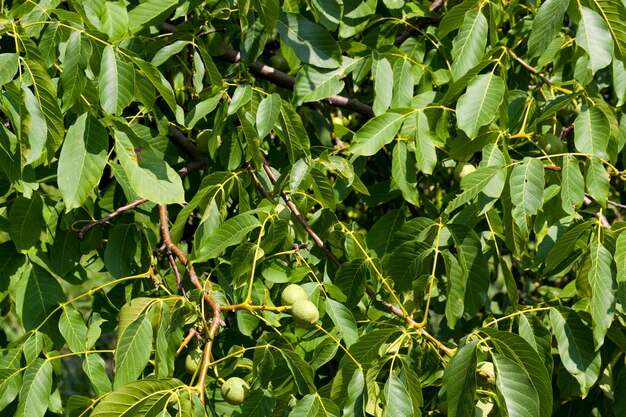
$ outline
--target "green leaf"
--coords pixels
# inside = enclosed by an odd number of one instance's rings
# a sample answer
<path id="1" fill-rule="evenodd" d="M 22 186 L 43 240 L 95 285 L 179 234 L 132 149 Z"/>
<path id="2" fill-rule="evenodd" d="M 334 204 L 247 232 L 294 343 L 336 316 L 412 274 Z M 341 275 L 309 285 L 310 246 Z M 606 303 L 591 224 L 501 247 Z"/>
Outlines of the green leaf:
<path id="1" fill-rule="evenodd" d="M 609 182 L 609 176 L 601 160 L 597 157 L 594 156 L 589 159 L 586 172 L 585 179 L 586 188 L 591 197 L 602 206 L 605 207 L 608 200 L 610 183 Z"/>
<path id="2" fill-rule="evenodd" d="M 107 373 L 104 359 L 99 354 L 93 353 L 89 353 L 85 355 L 82 367 L 86 375 L 87 375 L 93 386 L 97 395 L 100 396 L 107 394 L 112 390 L 112 385 Z"/>
<path id="3" fill-rule="evenodd" d="M 592 73 L 609 65 L 613 57 L 613 40 L 605 22 L 602 17 L 592 10 L 584 6 L 580 6 L 581 19 L 580 18 L 578 31 L 576 37 L 577 44 L 586 51 L 590 58 Z"/>
<path id="4" fill-rule="evenodd" d="M 591 311 L 593 333 L 596 346 L 598 349 L 603 344 L 606 333 L 612 322 L 615 311 L 616 297 L 616 293 L 615 282 L 611 266 L 613 255 L 599 242 L 595 241 L 591 243 L 590 254 L 591 266 L 589 270 L 588 277 L 592 292 L 589 303 Z"/>
<path id="5" fill-rule="evenodd" d="M 616 296 L 618 301 L 622 306 L 626 305 L 626 233 L 622 232 L 618 237 L 615 244 L 615 249 L 614 258 L 616 265 L 616 280 L 618 288 Z"/>
<path id="6" fill-rule="evenodd" d="M 23 91 L 24 103 L 25 109 L 27 116 L 22 119 L 22 131 L 28 138 L 28 151 L 25 163 L 30 164 L 41 157 L 46 147 L 47 131 L 47 123 L 40 107 L 34 95 L 26 86 L 22 86 Z"/>
<path id="7" fill-rule="evenodd" d="M 124 331 L 119 339 L 114 353 L 115 373 L 114 386 L 116 390 L 125 385 L 136 380 L 142 373 L 148 362 L 152 348 L 152 338 L 153 332 L 150 318 L 144 314 L 130 324 Z"/>
<path id="8" fill-rule="evenodd" d="M 253 390 L 251 394 L 241 406 L 241 416 L 260 417 L 267 417 L 271 416 L 275 406 L 275 402 L 273 397 L 263 390 Z"/>
<path id="9" fill-rule="evenodd" d="M 446 271 L 447 283 L 447 295 L 445 309 L 445 314 L 447 321 L 448 327 L 452 329 L 456 326 L 457 321 L 461 318 L 464 312 L 464 300 L 468 275 L 454 256 L 447 251 L 443 252 Z"/>
<path id="10" fill-rule="evenodd" d="M 318 415 L 320 406 L 319 401 L 317 396 L 313 394 L 307 394 L 298 401 L 293 408 L 289 414 L 289 417 L 315 417 Z"/>
<path id="11" fill-rule="evenodd" d="M 345 83 L 339 79 L 344 76 L 345 67 L 352 61 L 348 58 L 344 58 L 344 63 L 341 68 L 333 69 L 321 69 L 310 65 L 306 65 L 297 73 L 294 88 L 294 105 L 300 105 L 306 102 L 315 102 L 340 93 L 343 90 Z"/>
<path id="12" fill-rule="evenodd" d="M 18 54 L 14 53 L 2 53 L 0 56 L 0 87 L 9 82 L 14 78 L 17 73 L 18 69 Z"/>
<path id="13" fill-rule="evenodd" d="M 410 107 L 414 94 L 414 80 L 413 73 L 414 69 L 408 57 L 403 59 L 399 59 L 394 62 L 393 69 L 393 93 L 391 105 L 392 108 L 403 108 Z"/>
<path id="14" fill-rule="evenodd" d="M 390 210 L 371 227 L 367 235 L 366 240 L 368 249 L 373 250 L 376 255 L 380 258 L 391 249 L 391 243 L 394 236 L 395 232 L 399 230 L 405 222 L 405 213 L 401 210 Z"/>
<path id="15" fill-rule="evenodd" d="M 131 33 L 136 33 L 150 26 L 156 26 L 165 21 L 168 14 L 180 3 L 176 0 L 146 0 L 132 9 L 128 13 L 129 29 Z"/>
<path id="16" fill-rule="evenodd" d="M 445 212 L 449 213 L 471 201 L 490 185 L 496 175 L 501 169 L 495 166 L 489 167 L 485 167 L 481 166 L 475 171 L 469 174 L 462 179 L 461 186 L 464 191 L 460 194 L 446 207 Z"/>
<path id="17" fill-rule="evenodd" d="M 227 111 L 228 115 L 231 115 L 235 113 L 242 107 L 249 103 L 252 97 L 252 87 L 248 84 L 243 84 L 238 86 L 233 94 L 232 98 Z"/>
<path id="18" fill-rule="evenodd" d="M 569 373 L 578 381 L 583 398 L 586 397 L 590 389 L 598 379 L 600 373 L 601 361 L 600 352 L 594 349 L 594 339 L 591 328 L 583 323 L 575 311 L 565 308 L 550 308 L 550 320 L 557 342 L 558 351 L 562 362 Z"/>
<path id="19" fill-rule="evenodd" d="M 185 117 L 185 124 L 188 129 L 193 129 L 198 122 L 203 119 L 217 107 L 221 100 L 224 92 L 224 88 L 217 88 L 210 92 L 207 98 L 195 104 L 192 109 Z"/>
<path id="20" fill-rule="evenodd" d="M 414 205 L 419 206 L 419 194 L 417 188 L 417 177 L 416 164 L 412 154 L 408 152 L 406 143 L 402 141 L 398 141 L 395 146 L 393 151 L 392 168 L 392 176 L 396 186 L 401 190 L 406 201 Z"/>
<path id="21" fill-rule="evenodd" d="M 422 111 L 418 111 L 416 115 L 415 142 L 415 157 L 418 170 L 426 174 L 432 174 L 437 162 L 437 157 L 436 150 L 426 114 Z"/>
<path id="22" fill-rule="evenodd" d="M 168 163 L 153 150 L 132 142 L 128 135 L 124 132 L 116 131 L 115 136 L 116 140 L 115 149 L 122 167 L 127 176 L 132 190 L 140 197 L 158 204 L 171 204 L 184 202 L 184 191 L 181 179 Z"/>
<path id="23" fill-rule="evenodd" d="M 447 412 L 450 417 L 465 417 L 474 415 L 474 400 L 476 389 L 477 341 L 473 341 L 464 345 L 458 350 L 444 369 L 443 384 L 446 388 L 448 408 Z"/>
<path id="24" fill-rule="evenodd" d="M 356 306 L 365 294 L 366 282 L 369 275 L 369 263 L 366 259 L 358 258 L 351 261 L 347 262 L 341 264 L 335 275 L 334 284 L 338 286 L 347 297 L 346 305 L 350 308 Z"/>
<path id="25" fill-rule="evenodd" d="M 0 371 L 0 411 L 5 409 L 10 403 L 12 403 L 19 393 L 22 385 L 22 370 L 18 368 L 2 368 Z"/>
<path id="26" fill-rule="evenodd" d="M 310 21 L 300 14 L 287 12 L 282 12 L 277 23 L 277 26 L 282 42 L 294 50 L 301 62 L 324 68 L 338 68 L 341 64 L 341 49 L 338 44 L 328 32 L 322 27 Z"/>
<path id="27" fill-rule="evenodd" d="M 60 78 L 63 89 L 63 110 L 67 110 L 79 101 L 87 83 L 87 78 L 84 71 L 92 54 L 92 48 L 88 38 L 82 36 L 80 31 L 74 31 L 69 37 L 65 51 L 64 70 Z M 114 4 L 108 2 L 106 4 Z"/>
<path id="28" fill-rule="evenodd" d="M 414 240 L 405 243 L 395 248 L 392 254 L 387 260 L 388 266 L 387 270 L 395 284 L 398 291 L 405 291 L 411 288 L 413 281 L 423 274 L 430 273 L 426 265 L 426 257 L 430 254 L 432 250 L 431 246 L 423 242 Z"/>
<path id="29" fill-rule="evenodd" d="M 502 396 L 509 417 L 534 417 L 539 415 L 539 399 L 537 391 L 523 369 L 514 361 L 503 355 L 497 354 L 492 355 L 495 371 L 496 369 L 496 386 L 500 395 Z"/>
<path id="30" fill-rule="evenodd" d="M 28 250 L 39 241 L 40 234 L 44 225 L 44 221 L 42 213 L 43 209 L 43 203 L 39 194 L 34 194 L 32 198 L 18 197 L 13 203 L 10 208 L 9 217 L 9 232 L 11 239 L 18 250 Z"/>
<path id="31" fill-rule="evenodd" d="M 254 216 L 247 214 L 240 214 L 227 220 L 212 234 L 203 239 L 203 243 L 197 253 L 195 261 L 200 262 L 215 258 L 221 254 L 228 247 L 239 243 L 253 230 L 262 225 Z"/>
<path id="32" fill-rule="evenodd" d="M 256 125 L 259 137 L 262 139 L 274 128 L 281 110 L 281 98 L 276 92 L 264 98 L 259 105 L 256 116 Z"/>
<path id="33" fill-rule="evenodd" d="M 71 351 L 76 352 L 83 352 L 86 348 L 85 344 L 87 340 L 87 334 L 88 330 L 81 313 L 72 306 L 68 305 L 63 307 L 63 311 L 59 320 L 59 329 L 62 335 L 65 339 Z"/>
<path id="34" fill-rule="evenodd" d="M 80 207 L 84 204 L 97 186 L 102 176 L 107 160 L 108 136 L 104 127 L 88 113 L 84 113 L 76 119 L 74 123 L 68 130 L 59 158 L 57 177 L 58 184 L 66 206 L 66 211 Z"/>
<path id="35" fill-rule="evenodd" d="M 530 344 L 523 338 L 513 333 L 487 328 L 481 330 L 487 334 L 495 345 L 498 352 L 510 359 L 514 361 L 523 369 L 524 373 L 531 382 L 539 397 L 539 414 L 534 414 L 540 417 L 548 417 L 552 416 L 553 400 L 551 376 L 545 367 L 544 362 Z"/>
<path id="36" fill-rule="evenodd" d="M 486 46 L 488 30 L 488 21 L 478 8 L 471 8 L 465 15 L 463 19 L 463 23 L 457 35 L 453 41 L 453 45 L 454 59 L 451 70 L 453 78 L 457 80 L 480 62 Z"/>
<path id="37" fill-rule="evenodd" d="M 529 216 L 536 214 L 539 209 L 543 206 L 543 192 L 545 184 L 543 163 L 536 159 L 525 157 L 521 164 L 516 165 L 513 169 L 510 176 L 510 182 L 511 202 L 515 207 L 513 214 L 516 223 L 525 237 L 529 235 Z"/>
<path id="38" fill-rule="evenodd" d="M 335 326 L 348 348 L 359 339 L 356 322 L 350 310 L 345 306 L 343 304 L 329 298 L 326 298 L 326 313 L 329 315 Z"/>
<path id="39" fill-rule="evenodd" d="M 313 180 L 314 197 L 321 203 L 322 207 L 334 211 L 336 207 L 336 198 L 332 183 L 323 172 L 315 168 L 313 168 L 310 173 Z"/>
<path id="40" fill-rule="evenodd" d="M 134 69 L 132 65 L 122 61 L 117 55 L 111 46 L 104 47 L 102 57 L 99 78 L 98 78 L 100 101 L 103 110 L 108 113 L 118 115 L 133 101 L 134 95 Z"/>
<path id="41" fill-rule="evenodd" d="M 464 301 L 465 310 L 468 314 L 473 315 L 486 304 L 487 297 L 487 293 L 489 286 L 489 271 L 487 261 L 482 252 L 482 247 L 478 235 L 471 229 L 463 225 L 449 224 L 448 227 L 453 237 L 458 254 L 458 258 L 459 264 L 463 270 L 463 273 L 467 275 Z"/>
<path id="42" fill-rule="evenodd" d="M 496 118 L 500 106 L 503 100 L 506 86 L 503 80 L 493 73 L 479 75 L 472 79 L 468 85 L 467 90 L 458 100 L 456 113 L 458 126 L 471 138 L 476 137 L 480 127 L 488 124 Z"/>
<path id="43" fill-rule="evenodd" d="M 118 0 L 117 2 L 113 1 L 108 1 L 103 4 L 102 13 L 102 30 L 109 35 L 110 40 L 120 40 L 127 32 L 129 24 L 129 17 L 127 12 L 126 5 L 124 2 Z"/>
<path id="44" fill-rule="evenodd" d="M 394 79 L 391 65 L 387 59 L 379 56 L 379 59 L 374 61 L 374 65 L 375 71 L 373 71 L 374 81 L 374 100 L 372 108 L 375 115 L 379 116 L 388 110 L 392 100 L 393 94 L 393 83 Z"/>
<path id="45" fill-rule="evenodd" d="M 542 3 L 536 16 L 533 22 L 532 31 L 528 41 L 528 54 L 532 57 L 539 56 L 549 45 L 559 32 L 563 23 L 564 16 L 570 0 L 548 0 Z"/>
<path id="46" fill-rule="evenodd" d="M 626 23 L 623 18 L 626 12 L 626 7 L 623 3 L 610 0 L 593 0 L 590 2 L 595 8 L 597 13 L 602 16 L 606 24 L 606 26 L 614 41 L 616 58 L 624 60 L 626 57 Z"/>
<path id="47" fill-rule="evenodd" d="M 52 374 L 53 368 L 52 363 L 41 358 L 37 358 L 35 361 L 28 365 L 24 373 L 23 384 L 20 391 L 19 398 L 19 404 L 14 416 L 17 417 L 43 417 L 48 407 L 48 400 L 52 387 Z"/>
<path id="48" fill-rule="evenodd" d="M 571 215 L 575 215 L 578 208 L 582 205 L 584 197 L 583 178 L 576 157 L 567 154 L 563 159 L 563 163 L 561 189 L 561 193 L 562 207 L 565 212 Z"/>
<path id="49" fill-rule="evenodd" d="M 306 394 L 316 390 L 313 382 L 314 372 L 311 366 L 299 355 L 293 351 L 281 348 L 280 353 L 286 362 L 295 382 L 299 393 L 302 394 Z"/>
<path id="50" fill-rule="evenodd" d="M 365 380 L 364 373 L 362 368 L 358 368 L 354 372 L 350 380 L 347 391 L 347 397 L 346 402 L 342 411 L 344 417 L 351 417 L 362 416 L 365 396 L 364 390 L 365 386 Z"/>
<path id="51" fill-rule="evenodd" d="M 45 119 L 47 130 L 46 148 L 50 159 L 62 143 L 65 133 L 62 113 L 57 100 L 57 93 L 55 85 L 44 67 L 38 62 L 28 59 L 23 60 L 25 70 L 30 74 L 33 84 L 32 86 L 34 95 L 40 109 Z"/>
<path id="52" fill-rule="evenodd" d="M 286 146 L 289 156 L 289 160 L 293 163 L 302 156 L 308 156 L 310 153 L 310 146 L 308 134 L 303 125 L 302 120 L 293 107 L 287 102 L 283 101 L 280 109 L 280 113 L 278 121 L 278 126 L 275 126 L 275 131 L 282 143 Z"/>
<path id="53" fill-rule="evenodd" d="M 115 277 L 122 277 L 129 276 L 136 272 L 136 266 L 135 257 L 139 241 L 137 229 L 135 225 L 123 224 L 116 224 L 110 231 L 104 255 L 104 262 L 109 273 Z"/>
<path id="54" fill-rule="evenodd" d="M 344 39 L 349 38 L 363 31 L 363 29 L 367 26 L 369 21 L 375 16 L 377 0 L 343 0 L 343 14 L 339 22 L 339 37 Z"/>
<path id="55" fill-rule="evenodd" d="M 384 391 L 385 403 L 385 408 L 383 416 L 388 417 L 403 417 L 413 415 L 413 407 L 408 388 L 404 381 L 393 372 L 390 372 L 389 377 L 386 382 Z"/>
<path id="56" fill-rule="evenodd" d="M 597 107 L 588 107 L 583 105 L 581 112 L 577 117 L 574 123 L 574 141 L 576 148 L 579 152 L 596 156 L 601 159 L 608 159 L 607 149 L 609 141 L 610 128 L 608 120 L 602 111 Z"/>
<path id="57" fill-rule="evenodd" d="M 552 335 L 543 323 L 537 316 L 529 314 L 521 314 L 519 316 L 518 331 L 520 336 L 526 340 L 538 354 L 542 357 L 547 370 L 551 372 L 553 368 L 552 347 Z"/>
<path id="58" fill-rule="evenodd" d="M 376 154 L 384 146 L 392 141 L 398 132 L 406 115 L 393 112 L 387 112 L 370 120 L 355 134 L 350 147 L 351 152 L 356 155 L 369 156 Z"/>
<path id="59" fill-rule="evenodd" d="M 21 278 L 18 284 L 15 303 L 15 307 L 25 331 L 37 329 L 51 337 L 54 340 L 58 340 L 57 315 L 48 318 L 57 308 L 59 304 L 65 301 L 65 296 L 59 283 L 49 272 L 38 265 L 32 264 L 29 273 Z"/>
<path id="60" fill-rule="evenodd" d="M 142 416 L 156 416 L 156 409 L 163 411 L 166 407 L 168 402 L 177 388 L 185 386 L 182 382 L 176 379 L 147 379 L 136 381 L 117 388 L 101 400 L 94 409 L 90 416 L 95 417 L 119 417 Z"/>

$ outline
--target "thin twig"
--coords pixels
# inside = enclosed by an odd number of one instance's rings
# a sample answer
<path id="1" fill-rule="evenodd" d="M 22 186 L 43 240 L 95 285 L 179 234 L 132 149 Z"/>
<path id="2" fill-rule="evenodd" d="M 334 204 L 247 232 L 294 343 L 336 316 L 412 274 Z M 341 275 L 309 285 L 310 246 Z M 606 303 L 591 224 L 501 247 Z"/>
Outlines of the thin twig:
<path id="1" fill-rule="evenodd" d="M 438 11 L 445 3 L 445 0 L 434 0 L 432 4 L 430 5 L 429 10 L 432 12 Z"/>
<path id="2" fill-rule="evenodd" d="M 219 328 L 223 323 L 220 312 L 220 306 L 206 291 L 199 279 L 192 265 L 190 265 L 188 259 L 180 249 L 172 243 L 169 228 L 169 220 L 166 205 L 161 204 L 159 207 L 161 232 L 163 241 L 168 251 L 171 251 L 187 269 L 189 274 L 191 283 L 203 292 L 204 299 L 212 310 L 213 314 L 209 329 L 207 331 L 207 342 L 204 349 L 203 359 L 197 387 L 200 398 L 204 403 L 204 386 L 211 359 L 211 353 L 214 339 Z"/>
<path id="3" fill-rule="evenodd" d="M 299 211 L 297 207 L 286 192 L 281 190 L 280 194 L 287 206 L 298 221 L 301 224 L 318 247 L 323 250 L 332 262 L 336 265 L 340 265 L 341 263 L 337 257 L 332 252 L 310 226 Z M 267 160 L 264 157 L 264 169 L 273 184 L 275 184 L 277 180 Z"/>
<path id="4" fill-rule="evenodd" d="M 607 219 L 603 214 L 602 212 L 596 212 L 594 215 L 600 222 L 602 226 L 609 227 L 610 227 L 610 224 Z M 583 202 L 584 205 L 587 206 L 591 205 L 593 202 L 591 198 L 586 194 L 585 194 Z"/>
<path id="5" fill-rule="evenodd" d="M 623 209 L 626 209 L 626 205 L 620 203 L 614 202 L 616 201 L 607 200 L 607 204 L 608 204 L 615 207 Z M 585 192 L 585 197 L 592 199 L 590 198 L 592 198 L 590 194 L 586 193 Z"/>
<path id="6" fill-rule="evenodd" d="M 141 198 L 127 205 L 120 207 L 113 212 L 107 215 L 100 219 L 88 224 L 80 229 L 78 236 L 80 240 L 84 237 L 85 233 L 95 227 L 105 223 L 125 212 L 133 209 L 148 201 L 143 198 Z"/>

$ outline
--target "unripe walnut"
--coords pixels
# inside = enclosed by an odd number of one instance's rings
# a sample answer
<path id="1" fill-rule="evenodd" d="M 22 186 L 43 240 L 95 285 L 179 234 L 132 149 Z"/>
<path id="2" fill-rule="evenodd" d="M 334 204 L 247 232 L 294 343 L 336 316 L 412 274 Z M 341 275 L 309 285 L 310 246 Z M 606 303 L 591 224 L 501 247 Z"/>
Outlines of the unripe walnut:
<path id="1" fill-rule="evenodd" d="M 300 299 L 307 299 L 307 294 L 302 287 L 296 284 L 290 284 L 282 291 L 281 296 L 281 302 L 283 306 L 290 306 L 296 301 Z"/>
<path id="2" fill-rule="evenodd" d="M 236 377 L 232 377 L 225 381 L 221 388 L 221 393 L 224 400 L 230 404 L 235 405 L 239 405 L 243 403 L 247 397 L 249 390 L 249 386 L 243 379 Z"/>
<path id="3" fill-rule="evenodd" d="M 187 356 L 185 360 L 185 367 L 186 371 L 190 374 L 194 374 L 197 370 L 202 360 L 203 352 L 199 349 L 193 349 Z"/>
<path id="4" fill-rule="evenodd" d="M 317 308 L 313 303 L 306 299 L 299 299 L 294 302 L 291 309 L 291 313 L 295 323 L 298 327 L 307 328 L 314 327 L 316 323 L 319 319 L 319 312 Z"/>

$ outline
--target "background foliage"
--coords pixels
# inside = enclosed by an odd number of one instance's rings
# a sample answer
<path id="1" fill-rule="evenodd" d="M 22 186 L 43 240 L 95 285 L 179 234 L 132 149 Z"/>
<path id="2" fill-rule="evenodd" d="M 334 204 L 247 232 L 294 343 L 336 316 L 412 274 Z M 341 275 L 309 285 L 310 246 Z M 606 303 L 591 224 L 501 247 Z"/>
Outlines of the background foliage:
<path id="1" fill-rule="evenodd" d="M 626 5 L 620 0 L 475 1 L 323 0 L 163 0 L 0 1 L 0 337 L 0 411 L 7 416 L 320 416 L 625 416 L 626 237 L 622 203 L 626 126 L 622 109 L 626 96 Z M 279 295 L 289 283 L 300 283 L 320 312 L 320 322 L 312 330 L 296 327 Z M 236 375 L 251 385 L 250 397 L 240 406 L 222 400 L 220 384 Z M 192 375 L 184 371 L 189 352 L 201 363 Z"/>

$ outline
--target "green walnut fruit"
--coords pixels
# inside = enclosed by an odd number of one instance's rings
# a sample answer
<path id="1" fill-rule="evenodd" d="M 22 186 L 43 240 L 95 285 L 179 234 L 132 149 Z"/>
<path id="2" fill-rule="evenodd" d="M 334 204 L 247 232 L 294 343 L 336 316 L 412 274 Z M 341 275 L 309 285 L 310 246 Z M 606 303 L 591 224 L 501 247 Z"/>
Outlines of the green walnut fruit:
<path id="1" fill-rule="evenodd" d="M 201 363 L 203 355 L 203 351 L 199 349 L 193 349 L 187 356 L 185 360 L 185 368 L 188 374 L 194 374 L 198 369 Z"/>
<path id="2" fill-rule="evenodd" d="M 464 179 L 463 178 L 476 170 L 475 166 L 469 163 L 465 162 L 459 162 L 455 168 L 454 173 L 455 177 L 460 180 Z"/>
<path id="3" fill-rule="evenodd" d="M 298 327 L 307 328 L 314 327 L 316 323 L 319 319 L 319 312 L 317 308 L 313 303 L 306 299 L 297 299 L 293 304 L 291 310 L 292 317 L 295 323 Z"/>
<path id="4" fill-rule="evenodd" d="M 538 145 L 545 153 L 550 155 L 555 154 L 563 153 L 564 149 L 564 145 L 562 141 L 556 136 L 552 134 L 546 134 L 540 137 L 538 141 Z"/>
<path id="5" fill-rule="evenodd" d="M 288 63 L 284 56 L 276 54 L 269 59 L 269 60 L 268 64 L 272 67 L 280 71 L 285 72 L 289 72 L 290 68 Z"/>
<path id="6" fill-rule="evenodd" d="M 290 284 L 282 291 L 281 296 L 281 302 L 283 306 L 290 306 L 294 304 L 294 302 L 300 299 L 307 299 L 308 297 L 307 293 L 305 292 L 303 288 L 296 284 Z"/>
<path id="7" fill-rule="evenodd" d="M 249 390 L 249 386 L 243 379 L 236 377 L 232 377 L 225 381 L 221 388 L 221 393 L 224 400 L 230 404 L 235 405 L 239 405 L 243 403 L 247 397 Z"/>

